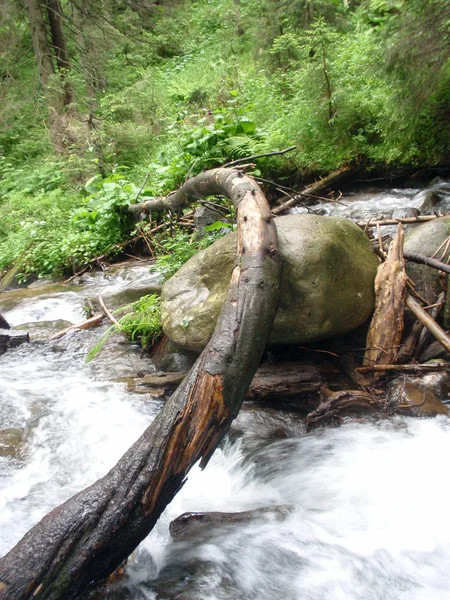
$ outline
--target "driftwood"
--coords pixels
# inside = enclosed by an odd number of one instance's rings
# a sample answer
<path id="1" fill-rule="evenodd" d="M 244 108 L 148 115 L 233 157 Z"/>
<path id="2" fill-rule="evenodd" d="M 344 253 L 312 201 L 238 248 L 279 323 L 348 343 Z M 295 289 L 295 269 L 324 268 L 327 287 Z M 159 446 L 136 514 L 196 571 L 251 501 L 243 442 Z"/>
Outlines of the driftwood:
<path id="1" fill-rule="evenodd" d="M 98 313 L 93 316 L 81 322 L 67 327 L 57 332 L 48 338 L 49 341 L 62 338 L 66 334 L 71 331 L 78 329 L 82 329 L 83 330 L 98 326 L 102 322 L 105 317 L 105 313 Z"/>
<path id="2" fill-rule="evenodd" d="M 444 272 L 450 273 L 450 265 L 434 258 L 414 253 L 404 250 L 404 257 L 406 260 L 420 264 L 426 265 Z"/>
<path id="3" fill-rule="evenodd" d="M 276 229 L 266 200 L 253 180 L 234 169 L 215 169 L 191 179 L 169 198 L 156 201 L 155 208 L 185 207 L 192 201 L 208 195 L 221 194 L 231 198 L 237 210 L 238 234 L 238 259 L 232 274 L 227 296 L 214 334 L 188 375 L 150 426 L 110 472 L 91 486 L 52 511 L 25 536 L 0 562 L 0 599 L 5 600 L 25 600 L 29 599 L 62 600 L 80 599 L 84 592 L 113 572 L 151 531 L 163 510 L 182 486 L 191 467 L 198 461 L 204 467 L 236 416 L 255 372 L 268 338 L 277 307 L 281 266 L 278 255 Z"/>
<path id="4" fill-rule="evenodd" d="M 424 325 L 440 344 L 444 347 L 447 352 L 450 352 L 450 337 L 419 304 L 419 303 L 411 297 L 413 296 L 407 295 L 406 304 L 420 322 Z"/>
<path id="5" fill-rule="evenodd" d="M 444 371 L 448 371 L 450 367 L 449 363 L 445 362 L 441 363 L 437 362 L 432 364 L 420 364 L 416 363 L 410 364 L 376 365 L 359 367 L 355 370 L 360 373 L 383 372 L 391 371 L 412 374 L 420 374 Z"/>
<path id="6" fill-rule="evenodd" d="M 350 171 L 350 166 L 344 166 L 329 174 L 329 175 L 310 185 L 290 197 L 290 199 L 272 209 L 273 215 L 278 215 L 295 206 L 301 202 L 303 198 L 313 195 L 318 191 L 326 187 L 331 184 L 342 176 Z"/>
<path id="7" fill-rule="evenodd" d="M 301 403 L 307 411 L 312 407 L 308 402 L 308 394 L 317 394 L 330 374 L 325 372 L 319 365 L 301 362 L 297 363 L 263 364 L 258 367 L 246 395 L 246 400 L 262 402 L 276 402 L 302 399 Z M 141 377 L 123 379 L 128 383 L 128 390 L 137 393 L 149 393 L 159 396 L 174 390 L 185 376 L 186 372 L 162 372 L 149 374 Z"/>
<path id="8" fill-rule="evenodd" d="M 323 399 L 318 408 L 307 415 L 306 423 L 308 429 L 332 421 L 340 421 L 342 417 L 350 413 L 353 415 L 363 411 L 364 414 L 373 413 L 379 410 L 381 406 L 380 402 L 370 393 L 362 390 L 345 390 L 333 392 L 326 388 L 322 388 Z"/>
<path id="9" fill-rule="evenodd" d="M 403 227 L 399 223 L 397 234 L 390 247 L 387 260 L 379 266 L 375 281 L 376 304 L 366 343 L 367 348 L 364 357 L 364 364 L 370 366 L 377 364 L 392 364 L 397 362 L 398 349 L 400 345 L 404 324 L 404 312 L 406 289 L 406 276 L 403 255 L 403 242 L 404 236 Z"/>
<path id="10" fill-rule="evenodd" d="M 409 217 L 394 219 L 373 219 L 358 221 L 357 224 L 360 228 L 366 229 L 369 227 L 389 226 L 401 224 L 411 224 L 425 222 L 441 217 L 443 215 L 419 215 L 415 217 Z"/>

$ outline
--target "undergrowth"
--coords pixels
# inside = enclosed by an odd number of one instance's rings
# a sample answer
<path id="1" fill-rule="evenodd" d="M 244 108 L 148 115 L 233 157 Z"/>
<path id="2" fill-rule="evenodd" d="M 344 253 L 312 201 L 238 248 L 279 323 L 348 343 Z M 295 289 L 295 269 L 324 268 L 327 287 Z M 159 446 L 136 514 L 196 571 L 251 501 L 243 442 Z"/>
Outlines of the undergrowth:
<path id="1" fill-rule="evenodd" d="M 138 301 L 125 306 L 115 311 L 115 315 L 124 315 L 119 318 L 117 323 L 112 325 L 101 337 L 99 341 L 89 352 L 86 358 L 86 362 L 93 360 L 102 350 L 111 336 L 115 334 L 122 334 L 126 336 L 134 343 L 139 343 L 142 348 L 152 345 L 162 336 L 162 329 L 160 313 L 160 299 L 158 295 L 153 294 L 141 297 Z"/>

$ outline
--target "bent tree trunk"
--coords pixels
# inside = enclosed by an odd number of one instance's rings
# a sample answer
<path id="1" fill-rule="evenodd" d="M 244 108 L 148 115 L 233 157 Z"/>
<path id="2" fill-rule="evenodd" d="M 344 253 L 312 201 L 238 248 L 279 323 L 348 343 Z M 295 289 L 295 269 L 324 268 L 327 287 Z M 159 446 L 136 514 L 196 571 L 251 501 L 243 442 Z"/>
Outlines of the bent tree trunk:
<path id="1" fill-rule="evenodd" d="M 115 570 L 150 532 L 164 509 L 183 485 L 189 470 L 198 460 L 204 466 L 236 417 L 266 344 L 277 307 L 281 266 L 278 257 L 276 229 L 271 217 L 268 204 L 256 183 L 236 170 L 220 168 L 202 174 L 190 180 L 167 199 L 145 204 L 147 208 L 180 207 L 207 195 L 224 194 L 231 198 L 237 210 L 238 230 L 238 253 L 227 295 L 216 329 L 209 343 L 191 370 L 152 424 L 107 475 L 51 512 L 26 535 L 0 562 L 0 599 L 5 600 L 22 600 L 30 598 L 61 600 L 79 599 L 85 591 Z"/>

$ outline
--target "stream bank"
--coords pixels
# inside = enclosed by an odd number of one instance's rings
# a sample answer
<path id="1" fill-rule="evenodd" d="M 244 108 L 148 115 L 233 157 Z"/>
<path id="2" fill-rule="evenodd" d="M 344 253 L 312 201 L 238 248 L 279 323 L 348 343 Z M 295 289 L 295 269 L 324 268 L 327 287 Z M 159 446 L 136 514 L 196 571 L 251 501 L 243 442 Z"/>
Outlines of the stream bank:
<path id="1" fill-rule="evenodd" d="M 129 579 L 109 596 L 119 598 L 259 598 L 268 599 L 309 597 L 338 598 L 440 598 L 449 584 L 444 567 L 448 557 L 450 536 L 436 510 L 428 510 L 444 493 L 445 454 L 447 450 L 448 425 L 445 416 L 424 422 L 398 417 L 386 422 L 370 421 L 348 423 L 340 429 L 324 429 L 307 433 L 303 422 L 294 412 L 273 410 L 251 403 L 242 410 L 227 440 L 203 473 L 194 468 L 185 487 L 168 508 L 155 529 L 129 563 Z M 141 396 L 128 393 L 118 378 L 153 369 L 147 358 L 142 358 L 138 350 L 116 340 L 92 365 L 84 365 L 85 352 L 98 337 L 98 331 L 76 332 L 50 344 L 36 338 L 31 345 L 11 350 L 0 359 L 2 386 L 2 426 L 23 430 L 23 441 L 15 456 L 2 457 L 1 517 L 2 521 L 2 554 L 46 511 L 105 473 L 156 415 L 161 401 L 144 402 Z M 148 273 L 148 267 L 136 267 L 136 273 L 90 277 L 79 286 L 51 291 L 44 287 L 19 292 L 26 295 L 20 302 L 18 292 L 1 295 L 0 309 L 12 324 L 81 320 L 84 297 L 100 291 L 114 307 L 116 293 L 130 293 L 140 268 Z M 237 527 L 223 525 L 206 532 L 193 532 L 185 542 L 171 541 L 168 524 L 185 511 L 236 511 L 282 506 L 294 507 L 285 520 L 265 519 Z"/>

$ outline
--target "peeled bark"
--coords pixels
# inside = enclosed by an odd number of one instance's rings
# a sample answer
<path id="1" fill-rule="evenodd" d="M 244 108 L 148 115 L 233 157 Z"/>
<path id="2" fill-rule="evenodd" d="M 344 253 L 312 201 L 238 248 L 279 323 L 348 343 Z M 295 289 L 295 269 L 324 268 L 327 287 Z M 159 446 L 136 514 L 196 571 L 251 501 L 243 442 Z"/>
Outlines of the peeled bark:
<path id="1" fill-rule="evenodd" d="M 375 310 L 371 323 L 366 342 L 367 347 L 364 357 L 364 365 L 369 366 L 381 364 L 393 364 L 397 362 L 398 353 L 404 326 L 404 312 L 406 293 L 406 276 L 403 255 L 403 241 L 404 237 L 403 226 L 399 223 L 397 234 L 390 247 L 387 260 L 379 266 L 375 282 L 376 303 Z"/>
<path id="2" fill-rule="evenodd" d="M 215 331 L 209 343 L 182 383 L 150 426 L 107 475 L 51 512 L 26 535 L 0 562 L 0 599 L 5 600 L 24 600 L 34 598 L 50 600 L 63 600 L 79 599 L 86 590 L 112 573 L 148 534 L 167 505 L 182 486 L 191 467 L 198 461 L 204 467 L 238 413 L 267 341 L 277 307 L 281 266 L 278 256 L 276 231 L 267 202 L 256 183 L 233 169 L 215 169 L 191 179 L 166 201 L 159 201 L 158 207 L 166 207 L 170 204 L 183 205 L 208 195 L 221 194 L 231 198 L 237 210 L 238 234 L 238 255 L 225 302 Z"/>

